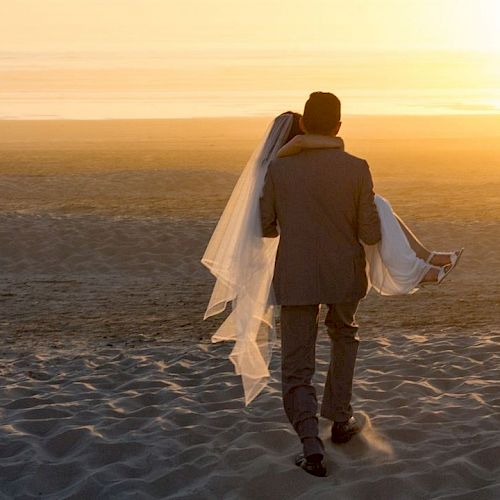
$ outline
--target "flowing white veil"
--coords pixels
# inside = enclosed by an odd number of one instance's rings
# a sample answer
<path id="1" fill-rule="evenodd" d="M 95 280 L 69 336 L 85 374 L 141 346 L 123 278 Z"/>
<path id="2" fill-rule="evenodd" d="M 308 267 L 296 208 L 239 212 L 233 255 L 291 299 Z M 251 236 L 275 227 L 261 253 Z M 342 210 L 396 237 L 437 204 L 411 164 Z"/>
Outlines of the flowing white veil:
<path id="1" fill-rule="evenodd" d="M 217 279 L 205 315 L 205 319 L 225 310 L 227 303 L 232 301 L 232 312 L 212 337 L 212 342 L 234 341 L 235 345 L 229 357 L 235 368 L 235 373 L 241 375 L 246 405 L 250 403 L 268 383 L 269 375 L 268 369 L 276 336 L 274 325 L 274 306 L 270 305 L 269 299 L 279 238 L 263 238 L 260 221 L 259 200 L 268 166 L 287 139 L 293 123 L 293 113 L 284 113 L 276 118 L 269 127 L 261 143 L 253 153 L 237 182 L 211 238 L 201 261 Z"/>

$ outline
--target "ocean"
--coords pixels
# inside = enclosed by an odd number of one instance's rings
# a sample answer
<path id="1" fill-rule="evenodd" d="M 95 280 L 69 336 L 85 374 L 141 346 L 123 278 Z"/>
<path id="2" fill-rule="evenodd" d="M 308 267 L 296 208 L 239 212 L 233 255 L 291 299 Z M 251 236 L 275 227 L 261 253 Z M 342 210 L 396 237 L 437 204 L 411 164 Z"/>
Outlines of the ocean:
<path id="1" fill-rule="evenodd" d="M 316 90 L 332 91 L 339 96 L 343 104 L 343 112 L 350 115 L 407 115 L 500 114 L 500 63 L 498 54 L 458 53 L 382 53 L 286 52 L 247 53 L 228 49 L 216 53 L 163 51 L 130 53 L 112 52 L 76 52 L 28 53 L 0 52 L 0 119 L 85 119 L 184 118 L 244 116 L 271 116 L 287 110 L 301 111 L 309 93 Z"/>

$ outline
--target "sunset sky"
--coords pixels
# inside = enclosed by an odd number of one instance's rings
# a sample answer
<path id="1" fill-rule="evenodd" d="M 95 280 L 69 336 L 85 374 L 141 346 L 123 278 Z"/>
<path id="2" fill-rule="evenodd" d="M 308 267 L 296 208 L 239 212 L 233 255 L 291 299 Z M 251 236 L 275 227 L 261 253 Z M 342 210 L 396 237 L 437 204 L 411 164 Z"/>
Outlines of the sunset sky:
<path id="1" fill-rule="evenodd" d="M 345 103 L 344 110 L 353 114 L 405 114 L 500 113 L 500 3 L 496 0 L 345 0 L 232 1 L 226 0 L 109 0 L 105 2 L 94 0 L 0 0 L 0 91 L 1 117 L 157 117 L 273 114 L 286 108 L 299 108 L 309 92 L 317 89 L 335 91 Z"/>

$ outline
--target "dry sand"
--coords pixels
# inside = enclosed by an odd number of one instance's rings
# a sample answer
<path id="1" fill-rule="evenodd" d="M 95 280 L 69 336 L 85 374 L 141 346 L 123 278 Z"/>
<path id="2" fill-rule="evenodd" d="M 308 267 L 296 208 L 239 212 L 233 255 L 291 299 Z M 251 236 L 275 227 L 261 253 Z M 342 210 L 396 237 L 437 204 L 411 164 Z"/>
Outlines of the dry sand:
<path id="1" fill-rule="evenodd" d="M 284 498 L 409 499 L 438 498 L 495 499 L 500 497 L 500 390 L 499 383 L 500 309 L 499 305 L 500 189 L 500 118 L 411 119 L 346 117 L 343 132 L 349 150 L 369 160 L 378 192 L 387 198 L 428 246 L 440 250 L 467 247 L 460 266 L 443 285 L 405 297 L 383 298 L 370 294 L 359 309 L 361 344 L 355 383 L 354 408 L 367 423 L 363 433 L 344 446 L 327 445 L 328 478 L 313 478 L 294 466 L 291 459 L 301 448 L 284 415 L 280 400 L 279 348 L 274 352 L 271 387 L 245 409 L 239 380 L 227 358 L 231 345 L 212 345 L 209 338 L 223 318 L 201 321 L 213 281 L 198 261 L 241 168 L 266 125 L 265 119 L 73 122 L 0 122 L 0 498 L 120 498 L 280 499 Z M 329 346 L 326 334 L 321 327 L 316 378 L 319 389 L 326 373 Z M 321 418 L 321 434 L 327 441 L 330 424 Z"/>

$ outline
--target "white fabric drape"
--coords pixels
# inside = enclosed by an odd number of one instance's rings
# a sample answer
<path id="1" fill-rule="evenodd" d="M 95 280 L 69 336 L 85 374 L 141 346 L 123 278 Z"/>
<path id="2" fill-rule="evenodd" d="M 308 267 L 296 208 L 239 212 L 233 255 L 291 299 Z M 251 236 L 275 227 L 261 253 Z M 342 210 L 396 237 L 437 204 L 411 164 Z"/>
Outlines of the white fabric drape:
<path id="1" fill-rule="evenodd" d="M 367 263 L 367 275 L 371 286 L 381 295 L 399 295 L 415 293 L 418 284 L 431 266 L 423 260 L 419 258 L 411 247 L 398 221 L 388 200 L 379 195 L 375 195 L 375 202 L 381 223 L 382 240 L 376 245 L 364 245 Z"/>
<path id="2" fill-rule="evenodd" d="M 273 306 L 268 305 L 279 238 L 263 238 L 260 221 L 259 200 L 263 187 L 267 168 L 279 149 L 284 144 L 292 126 L 293 116 L 289 112 L 276 118 L 268 129 L 263 140 L 251 157 L 238 180 L 202 258 L 202 262 L 217 279 L 204 318 L 223 312 L 228 302 L 232 302 L 232 312 L 212 337 L 212 343 L 230 340 L 235 342 L 230 358 L 237 374 L 241 375 L 246 404 L 250 403 L 267 384 L 269 376 L 268 368 L 275 339 Z"/>

